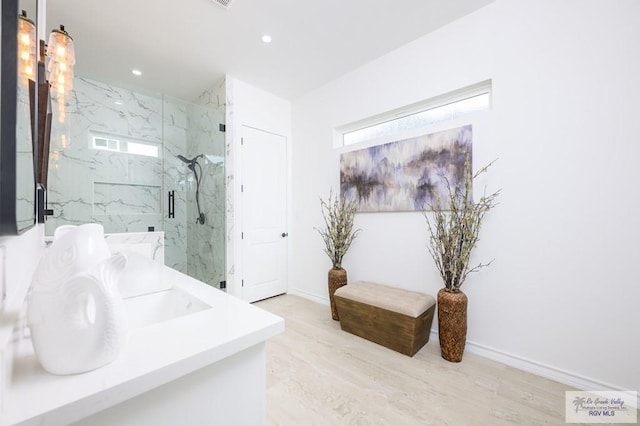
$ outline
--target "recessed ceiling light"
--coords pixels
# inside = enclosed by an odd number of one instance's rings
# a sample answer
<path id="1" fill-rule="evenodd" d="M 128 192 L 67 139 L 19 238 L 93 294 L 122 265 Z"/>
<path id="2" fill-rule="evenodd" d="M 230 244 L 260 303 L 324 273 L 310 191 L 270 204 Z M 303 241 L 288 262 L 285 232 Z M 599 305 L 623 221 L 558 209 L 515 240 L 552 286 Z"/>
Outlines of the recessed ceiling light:
<path id="1" fill-rule="evenodd" d="M 132 70 L 132 74 L 133 74 L 137 76 L 141 76 L 142 74 L 142 72 L 140 70 L 134 69 Z"/>
<path id="2" fill-rule="evenodd" d="M 263 43 L 271 43 L 272 39 L 272 37 L 270 35 L 266 34 L 264 35 L 263 35 L 261 39 Z"/>

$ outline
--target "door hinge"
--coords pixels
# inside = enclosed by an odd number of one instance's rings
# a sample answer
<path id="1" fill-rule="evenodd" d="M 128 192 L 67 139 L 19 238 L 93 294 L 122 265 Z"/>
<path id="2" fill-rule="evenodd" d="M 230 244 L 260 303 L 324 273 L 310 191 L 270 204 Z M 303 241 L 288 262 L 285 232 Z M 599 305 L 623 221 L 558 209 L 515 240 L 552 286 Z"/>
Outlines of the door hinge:
<path id="1" fill-rule="evenodd" d="M 241 239 L 245 238 L 244 237 L 244 233 L 242 231 L 241 233 Z"/>
<path id="2" fill-rule="evenodd" d="M 244 138 L 241 138 L 241 146 L 243 146 L 244 142 Z"/>
<path id="3" fill-rule="evenodd" d="M 244 185 L 241 185 L 241 192 L 244 192 Z"/>
<path id="4" fill-rule="evenodd" d="M 242 287 L 244 287 L 244 280 L 241 280 Z"/>

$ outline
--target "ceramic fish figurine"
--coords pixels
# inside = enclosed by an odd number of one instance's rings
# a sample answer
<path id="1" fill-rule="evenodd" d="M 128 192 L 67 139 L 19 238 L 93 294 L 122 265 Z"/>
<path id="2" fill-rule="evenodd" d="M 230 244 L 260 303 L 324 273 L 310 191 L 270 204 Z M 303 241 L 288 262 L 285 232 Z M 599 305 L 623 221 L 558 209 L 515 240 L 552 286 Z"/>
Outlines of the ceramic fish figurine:
<path id="1" fill-rule="evenodd" d="M 37 356 L 44 369 L 53 374 L 63 375 L 87 372 L 102 366 L 114 360 L 125 344 L 127 333 L 124 305 L 118 289 L 118 277 L 128 262 L 123 254 L 111 254 L 104 237 L 103 226 L 98 224 L 86 224 L 79 226 L 63 226 L 56 229 L 52 245 L 44 253 L 34 274 L 31 290 L 28 300 L 28 319 L 33 345 Z"/>

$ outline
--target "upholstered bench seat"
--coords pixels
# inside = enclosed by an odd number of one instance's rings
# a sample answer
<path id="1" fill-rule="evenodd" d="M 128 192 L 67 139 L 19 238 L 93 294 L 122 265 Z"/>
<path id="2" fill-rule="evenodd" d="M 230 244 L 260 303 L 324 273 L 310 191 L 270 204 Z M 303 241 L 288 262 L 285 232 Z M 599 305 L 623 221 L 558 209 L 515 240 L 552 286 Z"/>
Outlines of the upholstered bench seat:
<path id="1" fill-rule="evenodd" d="M 412 356 L 428 342 L 435 309 L 435 299 L 431 296 L 426 294 L 369 282 L 358 281 L 341 287 L 335 291 L 334 296 L 339 315 L 342 330 L 349 332 L 409 356 Z"/>

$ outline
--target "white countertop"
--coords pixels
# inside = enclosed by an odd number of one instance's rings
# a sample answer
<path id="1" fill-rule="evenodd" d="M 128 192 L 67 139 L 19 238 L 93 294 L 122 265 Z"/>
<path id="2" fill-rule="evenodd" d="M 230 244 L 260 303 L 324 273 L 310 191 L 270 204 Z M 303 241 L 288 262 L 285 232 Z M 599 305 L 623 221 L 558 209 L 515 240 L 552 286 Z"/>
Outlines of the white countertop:
<path id="1" fill-rule="evenodd" d="M 284 330 L 283 319 L 258 308 L 167 267 L 159 265 L 162 280 L 188 292 L 213 308 L 207 309 L 167 321 L 130 330 L 127 346 L 115 361 L 101 368 L 87 373 L 68 376 L 56 376 L 43 371 L 36 358 L 30 340 L 24 339 L 17 344 L 12 369 L 12 380 L 8 385 L 3 405 L 0 409 L 0 424 L 67 424 L 124 401 L 258 344 Z"/>

